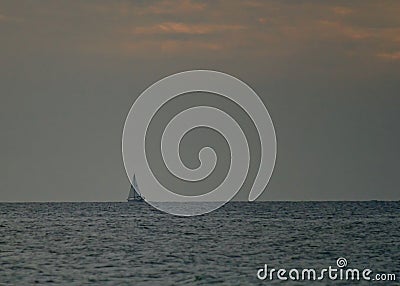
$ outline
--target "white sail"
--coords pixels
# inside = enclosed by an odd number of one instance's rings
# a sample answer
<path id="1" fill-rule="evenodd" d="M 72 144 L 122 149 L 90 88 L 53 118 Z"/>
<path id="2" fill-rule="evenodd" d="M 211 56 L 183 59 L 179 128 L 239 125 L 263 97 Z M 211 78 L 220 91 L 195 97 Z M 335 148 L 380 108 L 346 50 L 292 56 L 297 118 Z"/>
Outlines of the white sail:
<path id="1" fill-rule="evenodd" d="M 128 199 L 133 199 L 135 196 L 135 190 L 133 186 L 131 185 L 130 191 L 129 194 Z"/>
<path id="2" fill-rule="evenodd" d="M 135 174 L 133 177 L 132 184 L 133 188 L 135 189 L 138 194 L 140 194 L 136 178 Z"/>
<path id="3" fill-rule="evenodd" d="M 132 181 L 128 198 L 128 201 L 142 201 L 143 199 L 139 190 L 139 189 L 135 175 L 134 174 Z"/>

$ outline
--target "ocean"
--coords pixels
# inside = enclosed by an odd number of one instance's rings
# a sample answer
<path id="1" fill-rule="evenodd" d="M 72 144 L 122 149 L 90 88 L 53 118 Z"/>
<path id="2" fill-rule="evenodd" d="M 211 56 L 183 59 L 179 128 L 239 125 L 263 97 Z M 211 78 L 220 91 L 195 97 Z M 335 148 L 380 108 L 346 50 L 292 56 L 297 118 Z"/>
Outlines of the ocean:
<path id="1" fill-rule="evenodd" d="M 400 202 L 371 202 L 232 202 L 211 213 L 194 217 L 178 217 L 161 212 L 144 203 L 0 203 L 0 285 L 163 285 L 378 285 L 400 285 Z M 289 279 L 282 281 L 277 278 L 261 280 L 256 273 L 264 273 L 266 264 L 269 269 L 294 269 L 314 268 L 317 273 L 330 266 L 339 269 L 355 268 L 362 270 L 370 269 L 372 279 L 359 281 L 331 280 L 325 275 L 322 279 L 313 281 Z M 376 281 L 376 274 L 395 274 L 397 281 Z M 347 261 L 347 268 L 341 268 L 337 265 L 339 257 Z"/>

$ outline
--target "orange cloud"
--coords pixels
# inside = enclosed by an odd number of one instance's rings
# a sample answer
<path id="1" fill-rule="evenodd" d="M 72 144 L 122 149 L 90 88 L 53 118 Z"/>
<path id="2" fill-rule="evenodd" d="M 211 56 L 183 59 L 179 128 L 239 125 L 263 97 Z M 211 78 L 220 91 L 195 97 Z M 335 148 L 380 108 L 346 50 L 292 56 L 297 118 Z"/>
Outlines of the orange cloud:
<path id="1" fill-rule="evenodd" d="M 371 4 L 367 7 L 362 5 L 339 5 L 326 2 L 315 5 L 300 2 L 240 1 L 228 0 L 200 2 L 193 0 L 160 0 L 138 3 L 127 1 L 112 3 L 105 2 L 87 5 L 89 13 L 101 14 L 101 19 L 111 19 L 97 40 L 104 44 L 90 47 L 108 52 L 114 51 L 127 56 L 145 55 L 152 53 L 163 55 L 167 53 L 193 56 L 193 50 L 213 56 L 218 51 L 224 50 L 218 56 L 224 55 L 254 57 L 297 57 L 307 56 L 317 46 L 330 47 L 333 53 L 348 58 L 372 57 L 397 61 L 398 53 L 382 53 L 382 51 L 399 51 L 400 35 L 400 23 L 397 17 L 398 5 L 389 8 L 385 5 Z"/>
<path id="2" fill-rule="evenodd" d="M 138 9 L 139 14 L 159 14 L 157 15 L 166 14 L 185 14 L 203 11 L 206 7 L 206 3 L 200 3 L 194 2 L 190 0 L 180 0 L 178 1 L 164 0 L 144 8 Z"/>
<path id="3" fill-rule="evenodd" d="M 211 43 L 195 41 L 176 41 L 170 40 L 161 43 L 161 50 L 170 53 L 176 53 L 184 51 L 203 50 L 215 51 L 219 51 L 223 49 L 224 48 L 221 44 L 215 43 Z"/>
<path id="4" fill-rule="evenodd" d="M 229 25 L 207 24 L 188 24 L 172 22 L 163 23 L 151 26 L 145 27 L 139 27 L 134 29 L 134 34 L 178 34 L 199 35 L 210 34 L 222 32 L 243 30 L 245 26 L 237 25 Z"/>
<path id="5" fill-rule="evenodd" d="M 266 18 L 262 17 L 261 16 L 258 20 L 258 22 L 262 24 L 266 24 L 268 21 Z"/>
<path id="6" fill-rule="evenodd" d="M 333 7 L 332 9 L 335 14 L 343 16 L 350 14 L 353 12 L 352 9 L 345 7 Z"/>
<path id="7" fill-rule="evenodd" d="M 20 22 L 24 19 L 17 17 L 7 16 L 3 14 L 0 14 L 0 22 Z"/>
<path id="8" fill-rule="evenodd" d="M 390 53 L 380 53 L 379 52 L 378 57 L 382 58 L 386 60 L 390 60 L 395 61 L 400 60 L 400 51 L 396 52 Z"/>
<path id="9" fill-rule="evenodd" d="M 188 40 L 159 40 L 150 39 L 146 40 L 134 41 L 129 41 L 118 44 L 118 46 L 110 47 L 111 51 L 117 47 L 124 55 L 135 55 L 138 53 L 142 54 L 142 57 L 147 55 L 153 58 L 158 56 L 162 57 L 166 54 L 173 55 L 193 55 L 212 52 L 218 52 L 225 51 L 226 47 L 222 43 L 218 42 L 209 41 L 205 42 L 198 39 Z"/>
<path id="10" fill-rule="evenodd" d="M 163 15 L 186 15 L 203 11 L 206 7 L 206 3 L 200 3 L 194 2 L 190 0 L 164 0 L 149 4 L 145 2 L 144 5 L 138 5 L 133 3 L 127 2 L 111 2 L 111 1 L 104 3 L 85 3 L 83 4 L 86 9 L 90 11 L 93 11 L 104 14 L 116 13 L 121 16 L 140 16 Z"/>
<path id="11" fill-rule="evenodd" d="M 340 23 L 341 22 L 328 21 L 322 20 L 324 21 L 319 21 L 319 23 L 329 29 L 349 38 L 353 40 L 358 40 L 365 39 L 371 37 L 375 35 L 374 30 L 375 29 L 365 28 L 357 28 L 347 25 Z"/>

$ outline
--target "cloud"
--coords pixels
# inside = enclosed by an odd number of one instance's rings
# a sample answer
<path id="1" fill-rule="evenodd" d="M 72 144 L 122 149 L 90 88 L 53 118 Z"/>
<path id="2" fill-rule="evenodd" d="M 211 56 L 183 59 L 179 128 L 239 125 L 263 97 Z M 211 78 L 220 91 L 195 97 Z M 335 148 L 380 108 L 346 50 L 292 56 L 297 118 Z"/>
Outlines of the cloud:
<path id="1" fill-rule="evenodd" d="M 137 10 L 139 14 L 152 14 L 156 15 L 171 14 L 186 14 L 204 11 L 206 7 L 206 3 L 201 3 L 188 0 L 180 0 L 176 1 L 168 0 L 163 0 L 165 1 L 160 1 L 145 7 L 142 7 Z"/>
<path id="2" fill-rule="evenodd" d="M 157 59 L 168 54 L 182 58 L 191 59 L 194 50 L 207 58 L 218 59 L 222 56 L 239 61 L 256 62 L 267 59 L 276 63 L 322 59 L 321 63 L 330 57 L 333 62 L 348 65 L 367 58 L 382 62 L 397 60 L 397 53 L 388 53 L 400 50 L 400 21 L 397 16 L 400 11 L 400 4 L 393 2 L 383 5 L 367 1 L 362 5 L 355 3 L 344 3 L 340 4 L 328 2 L 313 3 L 301 1 L 245 1 L 231 0 L 209 1 L 181 0 L 162 0 L 158 1 L 88 1 L 82 2 L 68 1 L 56 3 L 49 1 L 47 5 L 31 5 L 28 9 L 16 4 L 7 11 L 0 10 L 0 24 L 13 20 L 11 15 L 25 20 L 21 25 L 10 25 L 9 33 L 10 45 L 3 45 L 4 54 L 14 52 L 13 45 L 21 47 L 21 51 L 30 50 L 44 54 L 66 52 L 98 55 L 99 54 L 131 59 L 147 57 Z M 30 45 L 24 45 L 28 38 Z"/>
<path id="3" fill-rule="evenodd" d="M 353 10 L 347 7 L 333 7 L 332 10 L 335 14 L 342 16 L 345 16 L 350 14 L 354 11 Z"/>
<path id="4" fill-rule="evenodd" d="M 161 52 L 166 53 L 189 52 L 193 52 L 194 50 L 198 51 L 203 49 L 212 50 L 217 50 L 221 47 L 216 44 L 207 43 L 191 40 L 166 40 L 162 41 L 148 40 L 149 41 L 131 42 L 126 42 L 120 47 L 124 50 L 128 52 L 145 52 L 151 50 L 151 51 L 158 50 Z"/>
<path id="5" fill-rule="evenodd" d="M 261 18 L 258 18 L 258 22 L 261 24 L 265 24 L 269 21 L 265 18 L 263 17 L 259 17 Z"/>
<path id="6" fill-rule="evenodd" d="M 168 53 L 180 53 L 184 51 L 209 51 L 222 51 L 224 48 L 223 44 L 210 42 L 190 41 L 185 41 L 169 40 L 161 43 L 161 50 Z"/>
<path id="7" fill-rule="evenodd" d="M 379 53 L 377 56 L 385 60 L 398 61 L 400 61 L 400 51 L 396 51 L 398 52 L 386 53 Z"/>
<path id="8" fill-rule="evenodd" d="M 0 22 L 22 22 L 23 20 L 22 18 L 18 17 L 9 16 L 2 14 L 0 14 Z"/>
<path id="9" fill-rule="evenodd" d="M 147 1 L 142 4 L 134 2 L 114 2 L 110 1 L 101 3 L 95 1 L 93 2 L 86 2 L 81 5 L 86 8 L 87 11 L 93 11 L 100 14 L 115 14 L 119 16 L 126 17 L 140 16 L 144 17 L 148 16 L 183 15 L 190 15 L 194 13 L 204 12 L 207 7 L 206 3 L 195 2 L 190 0 L 163 0 L 153 2 Z"/>
<path id="10" fill-rule="evenodd" d="M 360 40 L 368 38 L 373 36 L 377 34 L 375 30 L 370 28 L 355 27 L 351 25 L 342 23 L 343 22 L 332 21 L 326 20 L 322 20 L 318 22 L 332 33 L 333 32 L 354 40 Z"/>
<path id="11" fill-rule="evenodd" d="M 231 31 L 237 31 L 245 29 L 245 27 L 241 25 L 229 25 L 207 24 L 189 24 L 174 22 L 166 22 L 150 26 L 140 27 L 135 28 L 134 31 L 135 34 L 142 34 L 146 35 L 159 34 L 176 34 L 199 35 L 212 34 Z"/>

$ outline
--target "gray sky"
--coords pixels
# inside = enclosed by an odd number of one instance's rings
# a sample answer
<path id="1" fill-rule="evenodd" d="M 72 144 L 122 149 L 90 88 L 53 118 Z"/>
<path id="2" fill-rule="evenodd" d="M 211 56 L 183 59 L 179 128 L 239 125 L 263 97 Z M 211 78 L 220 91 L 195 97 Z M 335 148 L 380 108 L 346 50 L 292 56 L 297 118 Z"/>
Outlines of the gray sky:
<path id="1" fill-rule="evenodd" d="M 0 132 L 0 201 L 117 201 L 126 199 L 129 183 L 123 167 L 121 152 L 121 137 L 124 120 L 135 98 L 153 82 L 176 72 L 195 69 L 213 69 L 233 75 L 251 85 L 265 103 L 274 121 L 278 142 L 278 155 L 274 174 L 260 200 L 331 200 L 400 199 L 399 181 L 400 141 L 399 129 L 400 111 L 400 1 L 390 1 L 220 1 L 2 1 L 0 5 Z M 202 140 L 218 140 L 215 134 L 201 135 Z M 244 188 L 237 198 L 246 199 L 248 190 Z"/>

